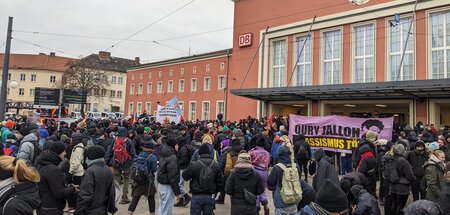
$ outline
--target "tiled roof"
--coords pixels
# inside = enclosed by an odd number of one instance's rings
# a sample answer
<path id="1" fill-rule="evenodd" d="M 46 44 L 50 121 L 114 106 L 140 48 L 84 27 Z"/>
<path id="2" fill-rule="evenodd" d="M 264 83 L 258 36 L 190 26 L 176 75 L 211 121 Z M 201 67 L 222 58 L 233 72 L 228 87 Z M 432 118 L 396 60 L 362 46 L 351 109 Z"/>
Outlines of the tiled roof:
<path id="1" fill-rule="evenodd" d="M 10 56 L 9 69 L 21 69 L 40 70 L 44 70 L 59 71 L 63 72 L 67 70 L 70 62 L 77 59 L 56 56 L 52 56 L 44 54 L 11 54 Z M 3 68 L 4 57 L 5 57 L 4 53 L 0 53 L 0 68 Z"/>
<path id="2" fill-rule="evenodd" d="M 122 58 L 114 57 L 110 56 L 109 60 L 101 60 L 98 54 L 92 54 L 80 60 L 85 62 L 82 63 L 85 67 L 97 69 L 110 71 L 125 72 L 129 68 L 133 66 L 136 66 L 135 60 L 131 60 Z"/>

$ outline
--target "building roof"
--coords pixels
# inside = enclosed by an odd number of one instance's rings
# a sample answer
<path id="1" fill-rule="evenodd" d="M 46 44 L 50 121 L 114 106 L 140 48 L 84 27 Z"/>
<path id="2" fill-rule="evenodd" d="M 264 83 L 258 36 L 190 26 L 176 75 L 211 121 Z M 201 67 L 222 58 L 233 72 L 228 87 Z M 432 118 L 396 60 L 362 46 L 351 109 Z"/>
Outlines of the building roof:
<path id="1" fill-rule="evenodd" d="M 230 91 L 232 94 L 257 100 L 266 101 L 287 101 L 310 100 L 348 100 L 359 99 L 363 100 L 368 99 L 413 99 L 436 98 L 450 98 L 450 79 L 433 79 L 429 80 L 397 81 L 387 82 L 365 83 L 346 84 L 326 85 L 291 87 L 264 88 L 242 89 L 235 89 Z"/>
<path id="2" fill-rule="evenodd" d="M 67 70 L 70 62 L 77 59 L 64 57 L 56 56 L 52 53 L 51 55 L 42 54 L 11 54 L 10 56 L 9 69 L 18 69 L 41 70 L 45 70 L 58 71 L 63 72 Z M 0 53 L 0 64 L 1 62 L 0 68 L 3 68 L 3 64 L 5 55 L 4 53 Z"/>
<path id="3" fill-rule="evenodd" d="M 89 68 L 103 70 L 121 72 L 126 72 L 127 69 L 138 64 L 135 60 L 133 60 L 115 57 L 110 56 L 108 52 L 103 52 L 109 55 L 102 58 L 101 57 L 102 52 L 98 53 L 100 54 L 92 54 L 88 56 L 81 59 L 82 63 L 84 66 Z"/>
<path id="4" fill-rule="evenodd" d="M 187 61 L 191 61 L 200 60 L 207 58 L 225 56 L 229 54 L 231 55 L 232 53 L 232 49 L 226 49 L 222 50 L 195 55 L 177 58 L 166 60 L 160 61 L 144 64 L 139 65 L 129 68 L 129 70 L 133 70 L 146 68 L 153 67 L 164 66 L 169 64 L 173 64 L 184 63 Z"/>

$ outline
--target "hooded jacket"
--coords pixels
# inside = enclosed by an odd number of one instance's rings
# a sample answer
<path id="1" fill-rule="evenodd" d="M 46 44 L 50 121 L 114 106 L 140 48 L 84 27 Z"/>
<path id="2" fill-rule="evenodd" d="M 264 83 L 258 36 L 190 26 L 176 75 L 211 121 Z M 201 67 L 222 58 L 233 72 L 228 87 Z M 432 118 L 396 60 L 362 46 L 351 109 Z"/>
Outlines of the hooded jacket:
<path id="1" fill-rule="evenodd" d="M 326 156 L 324 150 L 320 149 L 316 151 L 315 156 L 317 163 L 317 167 L 316 174 L 313 179 L 313 188 L 315 189 L 316 193 L 323 184 L 326 179 L 329 179 L 336 184 L 339 185 L 339 181 L 337 173 L 334 167 L 334 163 L 332 159 Z"/>
<path id="2" fill-rule="evenodd" d="M 179 149 L 177 153 L 178 160 L 179 164 L 180 170 L 183 170 L 189 167 L 190 161 L 192 157 L 190 150 L 188 148 L 187 144 L 190 144 L 190 138 L 187 132 L 184 136 L 180 134 L 177 139 L 178 139 L 178 143 Z"/>
<path id="3" fill-rule="evenodd" d="M 208 154 L 201 154 L 199 160 L 192 162 L 192 164 L 183 172 L 182 176 L 184 180 L 190 180 L 190 191 L 191 191 L 193 195 L 207 195 L 216 194 L 219 190 L 216 188 L 220 187 L 219 184 L 221 176 L 218 164 L 211 159 Z M 214 181 L 209 182 L 214 185 L 214 189 L 210 190 L 204 190 L 200 185 L 200 181 L 201 173 L 204 167 L 200 162 L 201 160 L 205 166 L 209 166 L 213 161 L 212 167 L 214 174 Z"/>
<path id="4" fill-rule="evenodd" d="M 105 159 L 106 163 L 110 166 L 117 167 L 115 168 L 123 169 L 130 168 L 132 164 L 132 160 L 136 155 L 135 147 L 132 141 L 132 140 L 127 138 L 127 132 L 125 128 L 121 127 L 120 127 L 118 131 L 118 138 L 126 139 L 125 145 L 128 153 L 129 157 L 123 164 L 118 163 L 115 158 L 114 148 L 115 146 L 115 138 L 114 140 L 106 152 Z"/>
<path id="5" fill-rule="evenodd" d="M 74 176 L 83 176 L 85 171 L 83 165 L 85 161 L 84 158 L 84 150 L 85 152 L 84 144 L 80 142 L 73 147 L 69 162 L 70 165 L 69 172 L 71 174 Z"/>
<path id="6" fill-rule="evenodd" d="M 38 139 L 38 138 L 33 132 L 23 137 L 23 138 L 20 142 L 20 147 L 17 156 L 18 159 L 22 159 L 27 162 L 29 163 L 33 163 L 34 161 L 35 151 L 34 146 L 37 145 Z"/>
<path id="7" fill-rule="evenodd" d="M 396 171 L 400 179 L 397 183 L 394 183 L 390 182 L 389 187 L 389 191 L 396 194 L 403 195 L 407 195 L 410 193 L 411 189 L 410 183 L 416 180 L 416 178 L 413 173 L 411 164 L 402 156 L 395 153 L 394 158 L 398 160 L 397 161 Z"/>
<path id="8" fill-rule="evenodd" d="M 209 151 L 209 155 L 214 161 L 219 162 L 220 160 L 218 152 L 217 152 L 211 144 L 208 144 Z M 200 155 L 198 153 L 198 147 L 194 152 L 192 156 L 190 161 L 191 163 L 198 160 L 200 157 Z M 219 166 L 220 168 L 220 163 Z"/>
<path id="9" fill-rule="evenodd" d="M 167 145 L 163 145 L 161 153 L 161 157 L 159 161 L 157 175 L 157 181 L 162 184 L 169 185 L 170 185 L 175 195 L 178 196 L 180 193 L 180 189 L 178 184 L 180 179 L 180 175 L 178 161 L 175 149 Z"/>
<path id="10" fill-rule="evenodd" d="M 361 154 L 359 150 L 361 147 L 368 146 L 371 152 L 373 153 L 374 157 L 376 157 L 378 156 L 376 148 L 374 144 L 365 139 L 362 139 L 360 142 L 358 147 L 354 152 L 353 156 L 354 166 L 357 166 L 359 163 L 361 159 Z"/>
<path id="11" fill-rule="evenodd" d="M 227 158 L 227 154 L 228 156 L 229 152 L 232 157 L 237 156 L 238 156 L 239 152 L 244 148 L 240 145 L 233 145 L 229 147 L 225 151 L 220 157 L 219 167 L 220 167 L 221 172 L 224 172 L 226 164 Z"/>
<path id="12" fill-rule="evenodd" d="M 62 171 L 58 168 L 58 164 L 61 162 L 61 158 L 55 153 L 51 151 L 44 151 L 39 155 L 37 163 L 39 167 L 40 180 L 39 185 L 39 192 L 42 202 L 40 207 L 51 208 L 55 208 L 64 209 L 66 201 L 65 200 L 69 195 L 75 192 L 75 187 L 66 187 L 64 175 Z"/>
<path id="13" fill-rule="evenodd" d="M 446 215 L 449 213 L 445 213 L 445 211 L 440 209 L 438 205 L 434 202 L 433 202 L 426 200 L 418 200 L 414 202 L 413 202 L 405 208 L 405 214 L 410 215 Z M 448 201 L 446 204 L 448 205 Z"/>
<path id="14" fill-rule="evenodd" d="M 406 156 L 406 160 L 411 164 L 413 172 L 417 179 L 423 178 L 424 176 L 424 169 L 423 167 L 427 161 L 429 157 L 429 155 L 427 151 L 425 150 L 425 146 L 424 148 L 424 152 L 422 154 L 418 154 L 416 151 L 410 151 Z"/>
<path id="15" fill-rule="evenodd" d="M 356 203 L 356 208 L 353 212 L 353 215 L 381 215 L 380 209 L 379 209 L 377 200 L 365 189 L 361 186 L 357 185 L 351 188 L 352 195 L 353 194 L 356 198 L 355 197 Z"/>
<path id="16" fill-rule="evenodd" d="M 11 215 L 15 214 L 28 215 L 33 215 L 33 210 L 38 209 L 41 203 L 39 192 L 38 185 L 32 182 L 24 182 L 24 183 L 13 185 L 11 189 L 6 193 L 0 197 L 0 205 L 3 205 L 0 208 L 0 215 Z"/>
<path id="17" fill-rule="evenodd" d="M 424 165 L 427 188 L 426 199 L 434 202 L 438 202 L 439 198 L 439 195 L 442 191 L 445 185 L 444 178 L 444 165 L 435 157 L 437 156 L 432 155 L 429 161 Z"/>
<path id="18" fill-rule="evenodd" d="M 13 133 L 10 131 L 11 130 L 5 127 L 2 127 L 1 130 L 2 134 L 1 137 L 2 143 L 5 143 L 8 135 Z"/>
<path id="19" fill-rule="evenodd" d="M 442 191 L 440 195 L 439 201 L 439 205 L 444 215 L 445 214 L 450 214 L 450 203 L 449 205 L 450 199 L 450 179 L 447 175 L 447 178 L 444 180 L 446 181 Z"/>

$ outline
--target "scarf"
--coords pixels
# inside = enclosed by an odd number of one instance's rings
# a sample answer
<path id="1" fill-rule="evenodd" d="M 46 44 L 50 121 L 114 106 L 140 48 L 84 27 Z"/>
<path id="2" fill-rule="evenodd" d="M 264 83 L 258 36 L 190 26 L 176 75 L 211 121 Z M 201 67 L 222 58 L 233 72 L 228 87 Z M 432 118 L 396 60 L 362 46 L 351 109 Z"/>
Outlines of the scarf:
<path id="1" fill-rule="evenodd" d="M 251 163 L 243 162 L 238 162 L 235 166 L 235 168 L 246 168 L 253 169 L 253 165 Z"/>
<path id="2" fill-rule="evenodd" d="M 310 206 L 310 208 L 314 211 L 316 215 L 329 215 L 330 213 L 330 212 L 323 208 L 319 205 L 317 203 L 311 202 L 309 206 Z"/>
<path id="3" fill-rule="evenodd" d="M 13 184 L 15 183 L 13 178 L 11 176 L 10 178 L 0 181 L 0 197 L 1 197 L 11 189 Z"/>
<path id="4" fill-rule="evenodd" d="M 370 157 L 374 158 L 374 157 L 373 153 L 369 151 L 370 152 L 367 152 L 361 155 L 361 159 L 359 163 L 357 168 L 357 172 L 359 172 L 360 164 L 361 166 L 362 162 L 365 158 L 369 158 Z"/>
<path id="5" fill-rule="evenodd" d="M 87 161 L 88 167 L 89 167 L 95 164 L 101 163 L 105 163 L 105 162 L 104 158 L 97 158 L 99 159 L 89 160 Z"/>

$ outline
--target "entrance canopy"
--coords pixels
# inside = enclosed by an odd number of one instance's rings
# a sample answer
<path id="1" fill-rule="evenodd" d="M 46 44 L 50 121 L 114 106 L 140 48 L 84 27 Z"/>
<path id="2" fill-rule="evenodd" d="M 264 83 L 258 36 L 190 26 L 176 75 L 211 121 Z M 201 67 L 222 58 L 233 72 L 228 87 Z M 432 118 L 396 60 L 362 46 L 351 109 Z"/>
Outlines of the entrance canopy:
<path id="1" fill-rule="evenodd" d="M 306 100 L 338 100 L 361 99 L 414 99 L 437 98 L 450 98 L 450 79 L 433 79 L 429 80 L 399 81 L 386 82 L 364 83 L 348 84 L 326 85 L 291 87 L 262 88 L 242 89 L 230 90 L 232 94 L 257 100 L 266 101 Z"/>

